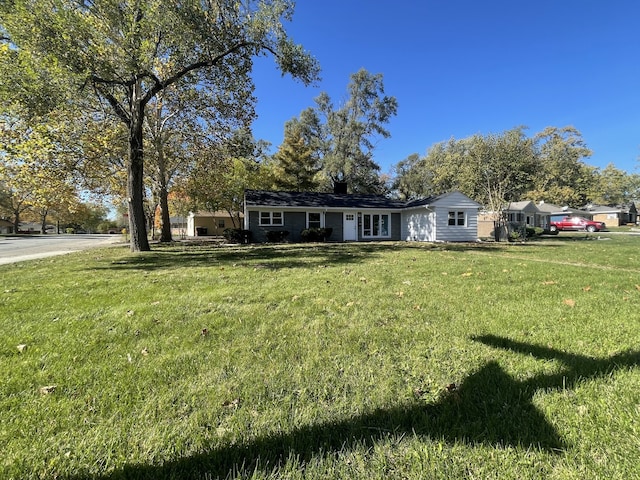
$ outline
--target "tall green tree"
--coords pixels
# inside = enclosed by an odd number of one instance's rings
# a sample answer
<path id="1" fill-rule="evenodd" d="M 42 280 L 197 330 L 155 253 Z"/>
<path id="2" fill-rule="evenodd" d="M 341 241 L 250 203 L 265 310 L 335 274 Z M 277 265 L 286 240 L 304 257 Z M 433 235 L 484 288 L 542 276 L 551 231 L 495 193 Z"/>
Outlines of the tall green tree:
<path id="1" fill-rule="evenodd" d="M 225 211 L 230 214 L 236 227 L 240 227 L 239 215 L 243 210 L 245 189 L 263 188 L 271 183 L 271 177 L 263 175 L 261 161 L 264 157 L 266 146 L 260 141 L 256 141 L 248 130 L 237 130 L 231 137 L 219 142 L 211 143 L 202 146 L 199 150 L 199 157 L 187 180 L 180 188 L 182 197 L 189 199 L 189 210 Z"/>
<path id="2" fill-rule="evenodd" d="M 499 134 L 475 135 L 460 140 L 452 139 L 439 143 L 430 148 L 425 156 L 412 155 L 398 164 L 396 170 L 395 189 L 405 198 L 410 199 L 443 193 L 453 190 L 459 190 L 498 214 L 506 203 L 519 198 L 530 186 L 536 163 L 532 140 L 525 135 L 523 127 L 518 127 Z"/>
<path id="3" fill-rule="evenodd" d="M 638 175 L 628 173 L 615 167 L 615 165 L 610 163 L 603 169 L 596 169 L 594 172 L 594 180 L 592 187 L 589 191 L 589 202 L 598 204 L 614 206 L 628 203 L 636 199 L 638 182 Z"/>
<path id="4" fill-rule="evenodd" d="M 586 165 L 585 160 L 593 153 L 587 147 L 581 134 L 576 128 L 569 126 L 564 127 L 548 127 L 534 136 L 534 140 L 537 163 L 536 174 L 532 179 L 532 187 L 527 195 L 532 200 L 541 200 L 562 205 L 582 205 L 587 202 L 590 190 L 595 180 L 593 176 L 594 168 Z"/>
<path id="5" fill-rule="evenodd" d="M 280 70 L 308 84 L 318 78 L 319 69 L 316 61 L 287 35 L 282 22 L 291 20 L 294 6 L 291 0 L 249 0 L 241 2 L 222 0 L 206 2 L 191 0 L 14 0 L 0 3 L 0 35 L 6 55 L 0 56 L 0 60 L 13 56 L 21 60 L 13 66 L 28 65 L 22 73 L 14 75 L 19 91 L 35 75 L 40 80 L 50 75 L 51 84 L 74 82 L 95 109 L 102 107 L 124 124 L 127 134 L 128 152 L 126 162 L 128 203 L 132 251 L 149 250 L 144 211 L 144 141 L 143 128 L 149 102 L 162 91 L 172 86 L 179 88 L 196 85 L 202 88 L 211 88 L 232 97 L 252 86 L 250 74 L 255 56 L 273 54 Z M 33 73 L 34 64 L 45 71 Z M 24 88 L 24 92 L 33 92 L 34 88 Z M 73 102 L 79 98 L 66 98 Z"/>
<path id="6" fill-rule="evenodd" d="M 319 160 L 309 139 L 305 137 L 303 126 L 296 118 L 285 124 L 285 133 L 283 141 L 273 158 L 274 162 L 274 172 L 275 188 L 282 190 L 299 191 L 316 191 L 319 186 L 317 175 L 320 170 Z"/>
<path id="7" fill-rule="evenodd" d="M 477 169 L 480 184 L 476 188 L 476 199 L 496 215 L 497 219 L 501 218 L 504 207 L 510 202 L 521 197 L 528 189 L 535 174 L 535 157 L 532 140 L 525 135 L 523 126 L 506 131 L 499 135 L 490 135 L 483 137 L 476 136 L 471 153 L 474 161 L 466 167 L 470 174 L 470 169 Z"/>
<path id="8" fill-rule="evenodd" d="M 255 115 L 251 91 L 240 92 L 233 98 L 222 99 L 214 92 L 197 88 L 181 89 L 170 87 L 161 92 L 149 103 L 145 126 L 146 139 L 148 144 L 147 153 L 148 165 L 147 172 L 150 182 L 153 198 L 157 200 L 161 215 L 161 229 L 160 242 L 172 241 L 168 195 L 173 184 L 178 178 L 188 176 L 198 157 L 198 153 L 207 142 L 221 142 L 239 128 L 248 128 Z"/>
<path id="9" fill-rule="evenodd" d="M 58 112 L 51 112 L 46 117 L 24 116 L 22 111 L 16 109 L 3 115 L 0 119 L 0 180 L 9 194 L 6 204 L 14 218 L 14 229 L 18 230 L 21 214 L 31 209 L 40 217 L 43 232 L 45 232 L 47 217 L 52 210 L 60 211 L 71 208 L 77 201 L 77 191 L 72 173 L 75 154 L 67 147 L 71 139 L 65 134 L 70 130 L 66 117 Z"/>
<path id="10" fill-rule="evenodd" d="M 362 193 L 383 193 L 385 186 L 379 175 L 380 167 L 373 158 L 377 140 L 391 136 L 385 125 L 397 114 L 398 105 L 396 98 L 385 95 L 382 74 L 372 74 L 363 69 L 350 76 L 347 99 L 340 105 L 336 106 L 326 92 L 321 93 L 315 100 L 316 106 L 311 110 L 304 111 L 300 118 L 300 122 L 303 126 L 303 135 L 315 136 L 315 140 L 309 142 L 310 147 L 318 149 L 322 158 L 322 171 L 328 184 L 347 183 L 350 191 Z"/>

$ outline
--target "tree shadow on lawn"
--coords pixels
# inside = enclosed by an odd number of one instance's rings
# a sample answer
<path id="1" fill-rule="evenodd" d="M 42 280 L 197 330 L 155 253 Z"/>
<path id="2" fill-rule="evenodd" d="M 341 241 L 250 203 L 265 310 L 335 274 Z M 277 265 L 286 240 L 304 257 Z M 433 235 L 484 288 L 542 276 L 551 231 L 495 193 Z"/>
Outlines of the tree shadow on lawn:
<path id="1" fill-rule="evenodd" d="M 543 359 L 556 359 L 564 364 L 563 370 L 556 374 L 548 375 L 543 374 L 521 381 L 515 379 L 502 369 L 496 361 L 490 361 L 468 377 L 459 386 L 449 385 L 437 402 L 427 403 L 420 401 L 376 410 L 362 415 L 320 424 L 303 426 L 289 432 L 276 433 L 213 449 L 207 452 L 158 465 L 133 464 L 98 478 L 108 479 L 215 478 L 247 477 L 257 472 L 268 474 L 277 473 L 287 460 L 294 459 L 302 468 L 314 458 L 330 456 L 357 448 L 368 450 L 378 442 L 387 440 L 397 442 L 406 435 L 453 443 L 542 450 L 554 454 L 561 454 L 568 446 L 555 428 L 531 401 L 538 390 L 571 388 L 580 382 L 603 377 L 619 369 L 640 366 L 640 352 L 626 352 L 602 359 L 573 354 L 491 335 L 483 335 L 473 339 L 491 347 L 505 349 Z M 76 479 L 85 478 L 81 474 L 69 478 Z"/>
<path id="2" fill-rule="evenodd" d="M 466 243 L 446 244 L 419 244 L 404 242 L 361 242 L 359 243 L 319 243 L 230 245 L 220 246 L 209 244 L 187 246 L 179 245 L 162 246 L 149 252 L 133 255 L 92 268 L 108 270 L 134 270 L 150 271 L 162 269 L 220 267 L 229 264 L 273 269 L 294 268 L 317 268 L 321 266 L 337 266 L 358 263 L 368 258 L 376 257 L 388 252 L 411 250 L 417 253 L 428 251 L 462 251 L 470 249 L 495 249 L 495 245 Z"/>
<path id="3" fill-rule="evenodd" d="M 378 254 L 383 250 L 379 248 L 353 248 L 348 244 L 325 244 L 321 245 L 303 244 L 269 244 L 263 245 L 215 246 L 191 246 L 187 247 L 165 246 L 147 253 L 134 255 L 99 266 L 98 268 L 113 270 L 141 270 L 145 271 L 178 268 L 198 268 L 219 267 L 228 265 L 257 267 L 274 269 L 291 268 L 316 268 L 322 265 L 332 264 L 336 265 L 354 263 Z"/>

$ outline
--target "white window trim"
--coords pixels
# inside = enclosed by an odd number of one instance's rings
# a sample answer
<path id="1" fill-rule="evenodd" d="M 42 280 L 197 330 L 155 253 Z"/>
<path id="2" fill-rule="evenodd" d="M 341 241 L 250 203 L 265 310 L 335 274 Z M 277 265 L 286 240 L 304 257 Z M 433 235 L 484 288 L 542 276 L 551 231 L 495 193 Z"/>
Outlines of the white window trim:
<path id="1" fill-rule="evenodd" d="M 259 226 L 284 226 L 284 212 L 280 211 L 259 211 L 258 216 L 259 222 Z M 273 223 L 274 216 L 274 212 L 276 214 L 280 214 L 281 223 Z M 269 213 L 269 223 L 263 222 L 263 214 Z"/>
<path id="2" fill-rule="evenodd" d="M 447 226 L 450 227 L 461 227 L 463 228 L 468 226 L 468 212 L 465 210 L 448 210 L 447 219 Z M 458 214 L 459 214 L 462 213 L 463 215 L 463 219 L 464 223 L 462 225 L 458 224 Z M 455 222 L 452 226 L 449 222 L 450 219 L 449 214 L 453 212 L 454 214 L 454 222 Z"/>
<path id="3" fill-rule="evenodd" d="M 320 217 L 320 224 L 319 228 L 324 228 L 325 224 L 325 216 L 323 212 L 311 211 L 312 212 L 307 211 L 306 214 L 306 228 L 313 228 L 309 226 L 309 215 L 312 214 L 318 214 Z"/>
<path id="4" fill-rule="evenodd" d="M 362 212 L 361 225 L 361 232 L 362 238 L 370 239 L 381 238 L 391 238 L 392 234 L 392 216 L 390 212 Z M 379 216 L 386 215 L 388 218 L 388 224 L 387 235 L 365 235 L 365 222 L 364 217 L 368 215 L 369 216 Z"/>

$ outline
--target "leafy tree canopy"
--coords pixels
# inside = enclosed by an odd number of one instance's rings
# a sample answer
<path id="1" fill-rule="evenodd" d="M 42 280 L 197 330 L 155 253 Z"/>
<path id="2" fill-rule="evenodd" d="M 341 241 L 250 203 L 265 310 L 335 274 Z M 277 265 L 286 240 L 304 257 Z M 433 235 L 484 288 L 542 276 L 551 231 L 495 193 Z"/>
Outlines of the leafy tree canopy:
<path id="1" fill-rule="evenodd" d="M 11 78 L 16 82 L 14 90 L 2 89 L 0 102 L 4 105 L 17 101 L 27 105 L 38 105 L 37 97 L 44 98 L 43 89 L 52 91 L 52 101 L 84 103 L 98 115 L 100 111 L 114 116 L 126 126 L 128 145 L 126 168 L 132 251 L 149 250 L 145 224 L 143 171 L 144 159 L 143 128 L 147 105 L 160 92 L 172 86 L 187 88 L 195 85 L 215 91 L 223 104 L 232 103 L 253 89 L 250 75 L 254 56 L 273 54 L 280 70 L 306 83 L 316 81 L 319 70 L 318 63 L 286 34 L 283 23 L 292 19 L 294 5 L 292 0 L 250 0 L 241 2 L 225 0 L 205 2 L 193 0 L 8 0 L 0 3 L 0 38 L 2 42 L 0 74 L 15 68 Z"/>
<path id="2" fill-rule="evenodd" d="M 326 92 L 321 93 L 315 100 L 316 106 L 303 111 L 298 119 L 294 119 L 298 124 L 299 134 L 311 151 L 311 155 L 319 157 L 324 181 L 320 188 L 330 190 L 336 182 L 347 183 L 349 191 L 361 193 L 384 193 L 386 188 L 379 175 L 380 167 L 373 158 L 376 142 L 381 138 L 391 137 L 386 125 L 397 112 L 398 107 L 396 98 L 385 95 L 382 74 L 372 74 L 363 69 L 351 75 L 347 91 L 347 100 L 336 106 Z"/>

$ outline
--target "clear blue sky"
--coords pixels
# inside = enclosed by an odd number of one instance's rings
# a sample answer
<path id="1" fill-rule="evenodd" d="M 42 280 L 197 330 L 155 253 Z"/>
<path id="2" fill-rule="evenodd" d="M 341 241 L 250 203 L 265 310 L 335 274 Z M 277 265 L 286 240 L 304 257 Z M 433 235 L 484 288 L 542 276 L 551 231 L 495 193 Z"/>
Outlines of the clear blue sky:
<path id="1" fill-rule="evenodd" d="M 255 73 L 258 119 L 254 125 L 254 137 L 271 142 L 274 153 L 282 141 L 284 123 L 315 103 L 313 99 L 322 91 L 328 92 L 335 105 L 345 98 L 350 75 L 361 68 L 384 75 L 385 94 L 398 98 L 398 115 L 387 125 L 393 137 L 379 141 L 374 157 L 384 173 L 390 173 L 394 165 L 413 153 L 424 154 L 433 144 L 452 138 L 460 139 L 475 134 L 499 133 L 521 125 L 528 127 L 527 134 L 531 136 L 548 126 L 573 126 L 579 130 L 593 154 L 585 163 L 602 168 L 610 163 L 630 173 L 638 173 L 640 150 L 640 0 L 298 0 L 294 19 L 287 29 L 290 35 L 318 59 L 322 68 L 322 79 L 316 87 L 306 87 L 289 76 L 281 77 L 270 58 L 257 62 Z"/>

